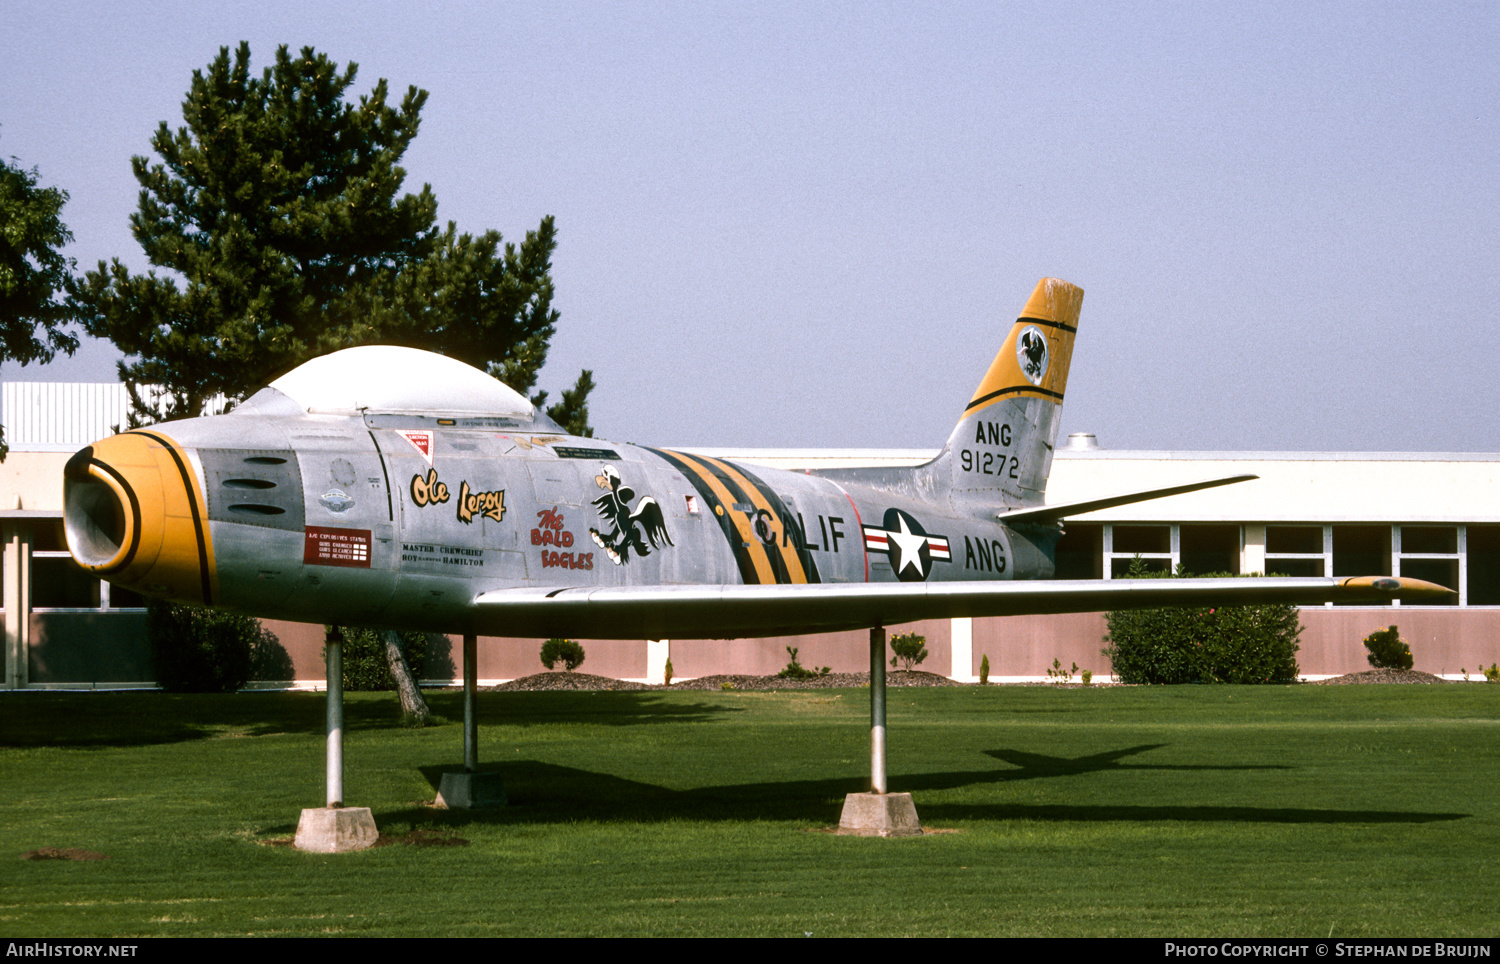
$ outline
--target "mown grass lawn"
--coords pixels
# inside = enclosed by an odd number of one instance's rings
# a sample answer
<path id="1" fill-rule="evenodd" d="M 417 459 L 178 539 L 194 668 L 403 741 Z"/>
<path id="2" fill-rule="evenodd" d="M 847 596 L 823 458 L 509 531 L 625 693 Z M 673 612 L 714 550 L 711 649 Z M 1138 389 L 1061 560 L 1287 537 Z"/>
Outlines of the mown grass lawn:
<path id="1" fill-rule="evenodd" d="M 481 694 L 481 760 L 503 774 L 511 806 L 466 814 L 429 808 L 440 773 L 461 761 L 460 726 L 402 729 L 391 694 L 350 695 L 346 802 L 371 807 L 384 834 L 431 830 L 467 841 L 467 846 L 389 846 L 350 855 L 308 855 L 275 843 L 291 836 L 301 807 L 322 805 L 323 697 L 286 693 L 183 697 L 161 694 L 11 693 L 0 696 L 0 929 L 13 936 L 300 935 L 795 935 L 1482 936 L 1500 932 L 1500 685 L 1442 686 L 899 689 L 889 692 L 891 789 L 912 791 L 925 826 L 950 832 L 899 841 L 831 836 L 844 793 L 863 788 L 867 765 L 867 691 Z M 100 861 L 22 861 L 21 854 L 43 847 L 79 848 L 107 855 Z M 461 719 L 458 694 L 435 693 L 435 712 Z"/>

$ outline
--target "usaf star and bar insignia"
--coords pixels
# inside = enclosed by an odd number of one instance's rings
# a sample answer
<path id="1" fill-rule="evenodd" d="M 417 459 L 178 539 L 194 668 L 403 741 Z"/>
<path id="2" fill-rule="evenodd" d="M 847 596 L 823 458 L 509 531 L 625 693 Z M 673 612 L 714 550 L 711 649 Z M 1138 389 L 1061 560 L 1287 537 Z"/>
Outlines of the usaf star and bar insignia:
<path id="1" fill-rule="evenodd" d="M 951 562 L 949 543 L 947 536 L 928 534 L 913 516 L 897 508 L 888 508 L 885 514 L 882 526 L 862 525 L 866 551 L 888 555 L 893 573 L 902 581 L 923 581 L 928 578 L 934 562 Z"/>

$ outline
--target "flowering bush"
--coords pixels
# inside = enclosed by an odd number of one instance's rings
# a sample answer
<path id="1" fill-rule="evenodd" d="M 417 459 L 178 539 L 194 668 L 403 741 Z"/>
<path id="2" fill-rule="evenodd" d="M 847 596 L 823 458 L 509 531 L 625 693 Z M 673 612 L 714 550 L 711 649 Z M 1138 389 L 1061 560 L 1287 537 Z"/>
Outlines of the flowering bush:
<path id="1" fill-rule="evenodd" d="M 909 671 L 924 661 L 929 654 L 925 646 L 925 636 L 914 633 L 893 635 L 890 639 L 890 648 L 895 654 L 890 661 L 891 667 L 896 667 L 899 661 L 904 664 L 904 669 Z"/>
<path id="2" fill-rule="evenodd" d="M 1166 608 L 1108 612 L 1104 654 L 1111 661 L 1116 676 L 1125 683 L 1283 683 L 1295 681 L 1300 671 L 1296 658 L 1301 627 L 1297 608 L 1287 603 L 1230 607 Z M 1158 574 L 1148 573 L 1138 558 L 1127 571 L 1127 578 L 1148 578 Z M 1180 566 L 1176 578 L 1187 575 Z"/>
<path id="3" fill-rule="evenodd" d="M 1406 641 L 1400 637 L 1397 626 L 1391 625 L 1387 629 L 1374 632 L 1365 638 L 1363 642 L 1368 652 L 1367 657 L 1371 667 L 1408 670 L 1412 669 L 1414 662 L 1412 653 Z"/>

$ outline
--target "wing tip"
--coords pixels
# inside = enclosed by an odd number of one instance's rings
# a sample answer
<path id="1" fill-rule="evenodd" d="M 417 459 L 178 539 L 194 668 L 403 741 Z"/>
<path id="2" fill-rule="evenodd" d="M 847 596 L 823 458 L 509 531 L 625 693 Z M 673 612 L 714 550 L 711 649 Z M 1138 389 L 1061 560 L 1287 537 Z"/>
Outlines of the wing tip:
<path id="1" fill-rule="evenodd" d="M 1443 602 L 1456 595 L 1456 591 L 1435 583 L 1409 577 L 1377 576 L 1346 577 L 1338 582 L 1341 587 L 1353 590 L 1369 590 L 1405 601 L 1422 601 Z"/>

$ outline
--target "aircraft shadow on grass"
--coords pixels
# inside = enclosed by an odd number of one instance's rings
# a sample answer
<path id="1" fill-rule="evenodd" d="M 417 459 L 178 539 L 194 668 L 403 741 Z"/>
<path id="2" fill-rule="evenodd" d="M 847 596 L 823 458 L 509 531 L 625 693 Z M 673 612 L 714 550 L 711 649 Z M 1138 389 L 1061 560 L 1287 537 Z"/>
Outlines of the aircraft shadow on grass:
<path id="1" fill-rule="evenodd" d="M 474 823 L 517 824 L 577 821 L 644 823 L 671 820 L 783 820 L 827 823 L 836 816 L 845 794 L 869 789 L 865 777 L 778 781 L 705 787 L 681 790 L 593 771 L 529 760 L 480 767 L 500 774 L 511 803 L 507 807 L 485 810 L 442 812 L 441 820 L 455 826 Z M 1093 805 L 992 803 L 946 803 L 917 798 L 923 822 L 932 827 L 946 820 L 1038 820 L 1068 822 L 1146 821 L 1241 822 L 1300 824 L 1412 824 L 1463 819 L 1470 813 L 1217 805 Z M 1122 763 L 1123 759 L 1163 746 L 1147 745 L 1070 758 L 1010 750 L 985 751 L 986 755 L 1016 765 L 1016 770 L 990 769 L 892 775 L 892 790 L 919 794 L 974 786 L 1119 770 L 1291 770 L 1286 766 L 1216 766 Z M 415 807 L 376 815 L 378 821 L 432 822 L 435 811 Z M 421 768 L 435 790 L 443 773 L 454 767 L 434 766 Z"/>
<path id="2" fill-rule="evenodd" d="M 1004 780 L 1014 780 L 1077 775 L 1114 770 L 1283 770 L 1293 768 L 1285 765 L 1242 765 L 1238 766 L 1134 763 L 1122 763 L 1122 759 L 1161 748 L 1167 744 L 1155 744 L 1138 746 L 1073 758 L 1040 754 L 1017 750 L 1003 749 L 983 751 L 986 755 L 1018 767 L 1018 771 L 1001 771 Z"/>

